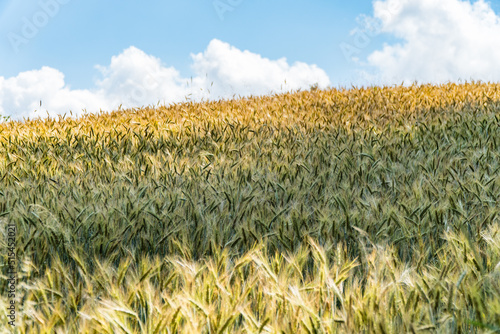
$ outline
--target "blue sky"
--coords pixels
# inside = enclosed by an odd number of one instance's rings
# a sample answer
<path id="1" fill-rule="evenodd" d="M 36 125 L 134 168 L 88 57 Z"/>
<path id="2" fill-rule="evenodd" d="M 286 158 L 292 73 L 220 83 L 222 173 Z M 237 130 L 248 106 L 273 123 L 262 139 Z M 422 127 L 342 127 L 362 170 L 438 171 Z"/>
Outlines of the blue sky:
<path id="1" fill-rule="evenodd" d="M 32 18 L 33 14 L 42 9 L 38 1 L 10 1 L 10 5 L 4 6 L 7 17 L 2 17 L 1 33 L 4 37 L 1 41 L 1 76 L 13 76 L 21 72 L 48 66 L 57 68 L 66 74 L 66 81 L 76 88 L 85 88 L 92 84 L 94 75 L 99 75 L 92 67 L 97 64 L 108 64 L 112 56 L 118 54 L 131 45 L 162 59 L 165 64 L 174 66 L 186 75 L 190 75 L 190 53 L 203 51 L 212 39 L 216 38 L 242 49 L 246 49 L 272 59 L 286 57 L 290 62 L 299 61 L 316 64 L 322 68 L 333 78 L 344 80 L 349 77 L 354 64 L 345 59 L 338 45 L 349 38 L 349 31 L 356 27 L 356 18 L 360 13 L 370 14 L 372 7 L 371 1 L 326 1 L 243 0 L 230 11 L 220 11 L 223 21 L 217 13 L 217 2 L 208 0 L 174 1 L 139 1 L 135 0 L 103 1 L 90 0 L 82 1 L 72 0 L 61 6 L 58 14 L 27 44 L 19 46 L 19 52 L 15 52 L 6 37 L 7 32 L 20 32 L 23 25 L 22 17 Z"/>
<path id="2" fill-rule="evenodd" d="M 498 81 L 500 77 L 499 59 L 500 55 L 500 1 L 430 0 L 390 0 L 368 1 L 312 0 L 307 1 L 261 0 L 114 1 L 78 0 L 0 0 L 0 114 L 16 117 L 33 117 L 36 104 L 42 98 L 45 102 L 43 112 L 55 114 L 71 110 L 77 114 L 84 108 L 90 111 L 101 108 L 114 109 L 120 103 L 128 107 L 165 102 L 177 102 L 187 91 L 184 82 L 193 77 L 190 88 L 194 98 L 213 98 L 276 92 L 283 88 L 282 82 L 288 79 L 288 89 L 307 88 L 316 81 L 322 86 L 374 85 L 416 81 L 431 82 L 470 80 Z"/>

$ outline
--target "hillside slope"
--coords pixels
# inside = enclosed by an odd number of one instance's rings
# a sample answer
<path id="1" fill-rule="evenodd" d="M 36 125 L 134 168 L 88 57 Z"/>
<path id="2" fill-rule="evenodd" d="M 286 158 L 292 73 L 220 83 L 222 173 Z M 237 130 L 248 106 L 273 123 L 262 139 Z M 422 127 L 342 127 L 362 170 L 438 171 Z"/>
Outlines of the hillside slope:
<path id="1" fill-rule="evenodd" d="M 272 96 L 128 110 L 73 119 L 30 120 L 0 124 L 0 199 L 1 249 L 8 249 L 8 226 L 16 226 L 17 283 L 16 322 L 19 333 L 69 332 L 73 333 L 180 332 L 366 333 L 499 331 L 500 327 L 500 85 L 477 83 L 336 90 L 316 90 Z M 11 300 L 5 293 L 0 298 L 0 307 L 6 310 Z M 9 328 L 9 317 L 1 314 L 0 327 Z M 1 253 L 5 269 L 9 260 L 7 251 Z M 9 281 L 2 279 L 0 289 L 7 291 Z"/>

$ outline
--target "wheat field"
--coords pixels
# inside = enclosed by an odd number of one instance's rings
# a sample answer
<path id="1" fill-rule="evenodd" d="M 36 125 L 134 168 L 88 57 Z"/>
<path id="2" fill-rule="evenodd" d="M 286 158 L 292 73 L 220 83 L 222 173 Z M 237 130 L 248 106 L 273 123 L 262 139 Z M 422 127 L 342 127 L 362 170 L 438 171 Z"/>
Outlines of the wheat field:
<path id="1" fill-rule="evenodd" d="M 12 327 L 6 311 L 10 301 L 6 293 L 0 296 L 0 326 L 3 332 L 31 333 L 500 333 L 500 84 L 474 82 L 461 84 L 421 85 L 299 91 L 287 94 L 124 110 L 72 118 L 61 117 L 0 123 L 0 242 L 2 270 L 1 289 L 7 291 L 7 226 L 16 226 L 17 286 L 17 326 Z"/>

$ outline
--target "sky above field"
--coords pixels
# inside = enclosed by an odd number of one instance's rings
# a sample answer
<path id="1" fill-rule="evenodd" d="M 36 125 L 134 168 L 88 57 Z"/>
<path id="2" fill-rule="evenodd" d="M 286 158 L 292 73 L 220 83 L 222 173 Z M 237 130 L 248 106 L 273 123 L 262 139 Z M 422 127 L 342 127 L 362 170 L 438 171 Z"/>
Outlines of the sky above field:
<path id="1" fill-rule="evenodd" d="M 127 0 L 113 1 L 79 0 L 0 0 L 0 114 L 16 119 L 61 114 L 80 115 L 82 111 L 93 112 L 139 106 L 267 94 L 300 89 L 308 89 L 316 83 L 320 88 L 421 83 L 461 82 L 475 80 L 500 82 L 500 1 L 444 0 L 380 0 L 376 1 L 304 0 L 219 0 L 149 1 Z"/>

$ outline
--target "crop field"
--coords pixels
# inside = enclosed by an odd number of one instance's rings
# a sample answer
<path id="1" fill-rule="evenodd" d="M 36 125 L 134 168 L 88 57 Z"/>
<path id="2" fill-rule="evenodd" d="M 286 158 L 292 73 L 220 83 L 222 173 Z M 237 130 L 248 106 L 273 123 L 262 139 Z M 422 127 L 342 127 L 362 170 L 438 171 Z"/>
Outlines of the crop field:
<path id="1" fill-rule="evenodd" d="M 315 89 L 278 95 L 135 109 L 68 118 L 0 122 L 0 256 L 1 262 L 0 331 L 24 333 L 500 333 L 500 84 L 473 82 L 461 84 L 425 85 L 319 90 Z M 8 323 L 8 226 L 15 226 L 16 282 L 16 327 Z"/>

